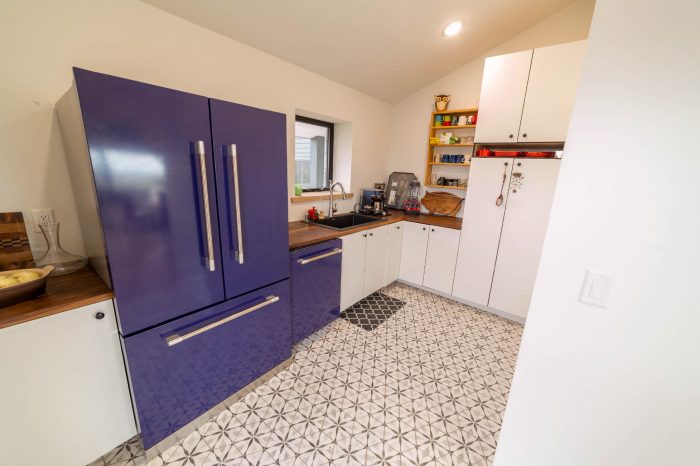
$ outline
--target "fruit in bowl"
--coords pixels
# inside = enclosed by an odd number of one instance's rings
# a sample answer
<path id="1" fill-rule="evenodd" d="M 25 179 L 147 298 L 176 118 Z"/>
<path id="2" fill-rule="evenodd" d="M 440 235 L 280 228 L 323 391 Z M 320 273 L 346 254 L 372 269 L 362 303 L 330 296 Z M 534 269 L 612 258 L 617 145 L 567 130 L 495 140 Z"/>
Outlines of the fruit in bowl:
<path id="1" fill-rule="evenodd" d="M 46 287 L 46 283 L 49 273 L 53 270 L 53 266 L 48 266 L 41 268 L 15 270 L 0 272 L 0 307 L 8 306 L 40 295 L 44 293 Z"/>

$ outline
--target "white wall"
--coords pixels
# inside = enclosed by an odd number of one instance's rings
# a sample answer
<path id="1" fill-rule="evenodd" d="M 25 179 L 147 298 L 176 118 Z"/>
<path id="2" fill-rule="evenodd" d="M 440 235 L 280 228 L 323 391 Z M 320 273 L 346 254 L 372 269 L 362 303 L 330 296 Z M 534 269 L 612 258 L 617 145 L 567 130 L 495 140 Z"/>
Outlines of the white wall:
<path id="1" fill-rule="evenodd" d="M 700 464 L 700 241 L 700 217 L 698 213 L 700 160 L 694 145 L 700 102 L 700 3 L 695 0 L 599 0 L 596 6 L 581 81 L 568 138 L 538 276 L 495 459 L 495 466 L 653 466 L 662 465 L 687 466 Z M 577 301 L 587 267 L 611 275 L 616 278 L 608 310 L 592 307 Z"/>
<path id="2" fill-rule="evenodd" d="M 577 0 L 523 32 L 429 85 L 398 103 L 392 107 L 390 132 L 392 136 L 389 149 L 388 172 L 403 171 L 415 173 L 422 184 L 424 183 L 427 152 L 427 139 L 430 114 L 434 109 L 434 94 L 451 94 L 451 99 L 448 109 L 465 108 L 478 106 L 484 62 L 486 57 L 583 39 L 587 37 L 595 0 Z M 446 167 L 450 175 L 454 174 L 463 177 L 468 171 L 463 168 Z M 464 191 L 444 189 L 463 197 Z"/>
<path id="3" fill-rule="evenodd" d="M 24 211 L 39 207 L 53 207 L 58 221 L 62 222 L 62 239 L 66 249 L 81 253 L 83 248 L 61 140 L 53 105 L 72 83 L 71 67 L 75 66 L 286 113 L 288 117 L 288 193 L 293 194 L 293 117 L 297 109 L 338 121 L 351 122 L 352 131 L 343 131 L 341 137 L 352 149 L 352 166 L 340 164 L 346 171 L 342 176 L 352 186 L 345 186 L 355 192 L 378 181 L 375 175 L 385 173 L 388 135 L 385 129 L 390 105 L 135 0 L 94 0 L 40 1 L 4 0 L 0 5 L 0 55 L 3 61 L 0 82 L 0 211 Z M 294 204 L 290 206 L 290 219 L 299 219 L 310 205 Z M 43 247 L 43 240 L 32 236 L 33 248 Z M 354 201 L 344 201 L 339 208 L 349 211 Z"/>

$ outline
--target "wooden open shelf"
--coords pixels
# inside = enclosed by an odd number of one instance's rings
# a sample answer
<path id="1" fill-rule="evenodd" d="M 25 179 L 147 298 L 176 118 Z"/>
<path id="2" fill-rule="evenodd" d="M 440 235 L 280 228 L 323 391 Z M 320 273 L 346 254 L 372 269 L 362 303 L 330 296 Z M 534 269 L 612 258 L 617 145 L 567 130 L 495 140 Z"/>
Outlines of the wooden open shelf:
<path id="1" fill-rule="evenodd" d="M 470 162 L 460 163 L 440 162 L 429 162 L 430 165 L 454 166 L 461 167 L 466 167 L 470 166 Z"/>
<path id="2" fill-rule="evenodd" d="M 474 128 L 477 126 L 475 125 L 457 125 L 453 126 L 433 126 L 434 131 L 435 130 L 448 129 L 459 129 Z"/>
<path id="3" fill-rule="evenodd" d="M 425 185 L 428 187 L 435 188 L 458 189 L 456 190 L 465 190 L 468 188 L 461 186 L 450 186 L 440 185 L 429 184 Z"/>
<path id="4" fill-rule="evenodd" d="M 433 156 L 436 148 L 448 147 L 467 148 L 473 148 L 475 143 L 439 144 L 430 144 L 430 138 L 435 138 L 439 131 L 453 129 L 474 130 L 477 124 L 467 125 L 435 126 L 435 119 L 436 115 L 474 115 L 478 113 L 478 107 L 471 108 L 467 108 L 432 112 L 430 116 L 426 168 L 424 186 L 432 188 L 440 188 L 460 190 L 466 190 L 466 187 L 436 185 L 431 183 L 433 167 L 442 166 L 469 167 L 470 163 L 468 161 L 464 163 L 455 163 L 433 162 Z M 465 158 L 469 159 L 469 154 L 465 154 Z M 459 133 L 462 134 L 472 134 L 470 133 Z M 465 149 L 464 152 L 469 152 Z"/>

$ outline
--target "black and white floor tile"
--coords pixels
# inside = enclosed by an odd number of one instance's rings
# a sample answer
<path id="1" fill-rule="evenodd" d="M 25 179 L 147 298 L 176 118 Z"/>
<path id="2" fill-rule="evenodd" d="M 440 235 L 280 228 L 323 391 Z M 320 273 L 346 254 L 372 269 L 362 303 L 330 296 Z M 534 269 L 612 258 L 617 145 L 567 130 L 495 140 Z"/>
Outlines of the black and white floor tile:
<path id="1" fill-rule="evenodd" d="M 377 291 L 340 313 L 340 317 L 368 331 L 372 331 L 387 320 L 406 304 L 402 301 Z"/>
<path id="2" fill-rule="evenodd" d="M 221 465 L 488 465 L 492 463 L 522 333 L 521 325 L 403 284 L 394 283 L 381 293 L 405 304 L 370 332 L 344 319 L 339 319 L 298 344 L 292 365 L 155 459 L 147 463 L 137 438 L 119 447 L 90 465 L 148 466 Z"/>

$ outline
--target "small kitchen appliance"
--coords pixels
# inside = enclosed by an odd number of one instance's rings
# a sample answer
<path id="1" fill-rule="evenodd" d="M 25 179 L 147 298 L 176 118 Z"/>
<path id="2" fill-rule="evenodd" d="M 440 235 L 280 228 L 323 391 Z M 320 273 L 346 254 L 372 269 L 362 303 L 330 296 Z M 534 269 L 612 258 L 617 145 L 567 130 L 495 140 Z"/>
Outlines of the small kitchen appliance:
<path id="1" fill-rule="evenodd" d="M 387 215 L 385 206 L 384 191 L 380 189 L 363 188 L 361 202 L 359 210 L 363 213 L 371 215 Z"/>
<path id="2" fill-rule="evenodd" d="M 405 213 L 408 215 L 419 215 L 420 211 L 420 202 L 418 198 L 420 187 L 420 182 L 416 180 L 409 182 L 409 187 L 410 191 L 409 198 L 405 201 L 404 206 Z"/>

